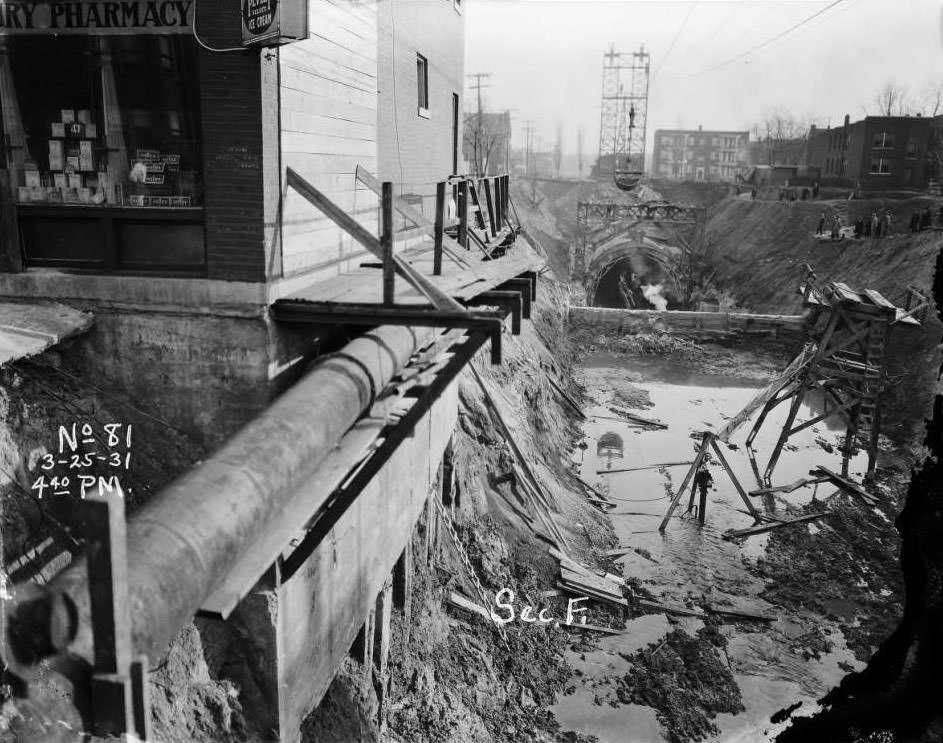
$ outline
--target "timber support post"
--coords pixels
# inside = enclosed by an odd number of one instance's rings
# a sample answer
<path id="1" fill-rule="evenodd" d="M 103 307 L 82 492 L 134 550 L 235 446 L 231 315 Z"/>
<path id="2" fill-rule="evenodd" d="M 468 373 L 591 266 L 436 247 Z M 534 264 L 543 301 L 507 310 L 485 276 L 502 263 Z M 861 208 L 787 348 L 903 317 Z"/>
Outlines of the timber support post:
<path id="1" fill-rule="evenodd" d="M 468 192 L 469 184 L 467 179 L 462 179 L 458 184 L 458 201 L 457 205 L 459 221 L 458 234 L 458 243 L 466 250 L 468 250 Z"/>
<path id="2" fill-rule="evenodd" d="M 372 662 L 373 672 L 373 682 L 378 701 L 378 720 L 380 732 L 384 729 L 387 716 L 387 696 L 389 685 L 388 663 L 390 644 L 392 600 L 392 581 L 388 579 L 377 596 L 374 613 L 375 617 L 375 633 Z"/>
<path id="3" fill-rule="evenodd" d="M 433 274 L 437 276 L 442 275 L 442 263 L 443 245 L 444 227 L 446 212 L 446 202 L 445 198 L 446 190 L 446 182 L 438 182 L 436 188 L 436 201 L 435 212 L 434 235 Z"/>
<path id="4" fill-rule="evenodd" d="M 127 561 L 127 534 L 123 491 L 87 496 L 85 507 L 87 556 L 94 651 L 94 663 L 91 683 L 92 733 L 100 737 L 123 736 L 132 732 L 143 741 L 148 741 L 150 722 L 150 709 L 147 696 L 147 658 L 132 658 L 131 622 L 129 608 Z"/>
<path id="5" fill-rule="evenodd" d="M 395 300 L 395 270 L 393 256 L 393 186 L 391 182 L 384 182 L 382 186 L 381 207 L 381 238 L 383 282 L 383 305 L 392 306 Z"/>

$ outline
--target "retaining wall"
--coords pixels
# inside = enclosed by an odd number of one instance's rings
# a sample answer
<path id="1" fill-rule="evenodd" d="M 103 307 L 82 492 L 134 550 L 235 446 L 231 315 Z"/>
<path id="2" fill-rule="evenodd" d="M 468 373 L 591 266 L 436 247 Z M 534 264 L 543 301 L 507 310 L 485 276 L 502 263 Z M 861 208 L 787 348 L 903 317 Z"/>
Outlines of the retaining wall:
<path id="1" fill-rule="evenodd" d="M 675 334 L 722 339 L 765 340 L 799 344 L 805 335 L 806 316 L 800 315 L 774 315 L 727 312 L 706 312 L 667 310 L 639 310 L 573 306 L 569 310 L 569 321 L 571 329 L 580 330 L 593 329 L 623 333 L 670 332 Z"/>

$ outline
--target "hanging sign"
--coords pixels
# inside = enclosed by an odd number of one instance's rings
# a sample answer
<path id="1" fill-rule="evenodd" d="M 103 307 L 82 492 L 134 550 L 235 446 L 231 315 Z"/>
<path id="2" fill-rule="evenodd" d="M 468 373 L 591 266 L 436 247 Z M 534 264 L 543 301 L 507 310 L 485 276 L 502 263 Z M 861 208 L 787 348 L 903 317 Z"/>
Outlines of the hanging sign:
<path id="1" fill-rule="evenodd" d="M 241 0 L 242 38 L 244 46 L 259 45 L 276 45 L 307 37 L 307 0 Z"/>
<path id="2" fill-rule="evenodd" d="M 191 33 L 193 0 L 79 0 L 56 2 L 29 2 L 14 0 L 0 0 L 0 35 L 102 35 Z"/>

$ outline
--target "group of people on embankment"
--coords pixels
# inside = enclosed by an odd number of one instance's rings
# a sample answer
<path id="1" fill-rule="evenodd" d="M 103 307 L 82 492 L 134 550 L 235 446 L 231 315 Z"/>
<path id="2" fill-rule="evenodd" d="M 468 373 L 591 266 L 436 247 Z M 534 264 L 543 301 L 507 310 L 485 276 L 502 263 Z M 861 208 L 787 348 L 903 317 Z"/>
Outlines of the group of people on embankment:
<path id="1" fill-rule="evenodd" d="M 894 216 L 891 209 L 873 210 L 869 216 L 858 216 L 854 222 L 854 238 L 880 238 L 890 234 L 894 223 Z M 909 223 L 910 233 L 937 228 L 943 228 L 943 204 L 938 209 L 935 220 L 929 205 L 922 212 L 914 210 Z M 837 213 L 829 217 L 822 211 L 816 231 L 816 237 L 829 236 L 833 239 L 840 239 L 844 236 L 842 231 L 844 226 L 842 219 Z"/>

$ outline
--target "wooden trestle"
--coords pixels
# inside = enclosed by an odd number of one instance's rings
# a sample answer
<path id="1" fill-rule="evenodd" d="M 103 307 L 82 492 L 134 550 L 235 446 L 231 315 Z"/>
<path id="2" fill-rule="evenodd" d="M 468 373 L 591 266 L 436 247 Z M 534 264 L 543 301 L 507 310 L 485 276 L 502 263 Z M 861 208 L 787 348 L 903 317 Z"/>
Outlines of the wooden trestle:
<path id="1" fill-rule="evenodd" d="M 854 291 L 841 281 L 820 285 L 810 268 L 802 291 L 805 305 L 809 310 L 808 339 L 802 351 L 772 383 L 762 390 L 720 430 L 703 432 L 698 453 L 659 527 L 663 531 L 688 486 L 692 487 L 690 509 L 693 504 L 693 477 L 712 448 L 753 516 L 761 520 L 721 453 L 718 442 L 724 442 L 759 410 L 758 415 L 746 440 L 747 448 L 759 487 L 770 489 L 772 475 L 784 447 L 792 436 L 833 416 L 839 416 L 847 424 L 842 448 L 842 477 L 847 478 L 850 459 L 862 448 L 868 452 L 868 476 L 874 472 L 880 429 L 879 397 L 886 381 L 885 350 L 890 327 L 897 324 L 919 327 L 922 323 L 914 316 L 929 304 L 923 295 L 911 288 L 906 309 L 898 308 L 875 290 Z M 789 400 L 789 412 L 762 476 L 755 462 L 753 443 L 766 418 L 773 409 Z M 825 409 L 810 419 L 797 424 L 796 418 L 803 402 L 811 392 L 820 395 Z M 706 503 L 702 503 L 697 517 L 703 523 Z M 915 295 L 919 303 L 911 308 Z"/>

